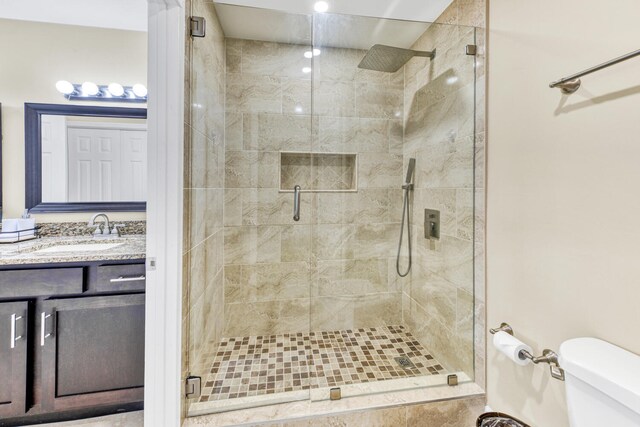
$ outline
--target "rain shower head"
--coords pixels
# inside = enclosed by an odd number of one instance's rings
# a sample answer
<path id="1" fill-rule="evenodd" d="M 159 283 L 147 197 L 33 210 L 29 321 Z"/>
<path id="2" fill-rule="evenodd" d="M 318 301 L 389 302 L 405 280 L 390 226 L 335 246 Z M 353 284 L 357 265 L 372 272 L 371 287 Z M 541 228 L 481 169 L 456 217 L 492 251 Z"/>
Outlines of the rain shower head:
<path id="1" fill-rule="evenodd" d="M 416 160 L 415 158 L 410 158 L 407 170 L 407 174 L 405 183 L 409 185 L 412 181 L 412 179 L 414 172 Z"/>
<path id="2" fill-rule="evenodd" d="M 397 71 L 412 58 L 415 56 L 433 58 L 435 57 L 435 49 L 432 51 L 419 51 L 377 44 L 370 48 L 358 66 L 358 68 L 392 73 Z"/>

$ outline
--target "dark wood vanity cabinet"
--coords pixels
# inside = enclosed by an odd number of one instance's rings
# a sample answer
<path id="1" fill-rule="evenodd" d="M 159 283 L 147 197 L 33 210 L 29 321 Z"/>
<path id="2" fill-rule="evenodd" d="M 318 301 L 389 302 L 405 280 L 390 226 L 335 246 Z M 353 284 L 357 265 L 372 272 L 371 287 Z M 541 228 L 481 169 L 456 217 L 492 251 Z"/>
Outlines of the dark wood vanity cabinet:
<path id="1" fill-rule="evenodd" d="M 138 409 L 142 407 L 144 388 L 145 267 L 144 260 L 107 262 L 77 263 L 65 265 L 0 267 L 0 425 L 19 425 L 74 418 L 74 413 L 83 416 L 99 415 L 122 409 Z"/>
<path id="2" fill-rule="evenodd" d="M 103 404 L 129 402 L 143 399 L 144 369 L 144 294 L 105 296 L 48 300 L 44 302 L 41 317 L 47 319 L 41 336 L 42 358 L 42 403 L 45 408 L 53 410 L 66 410 L 98 403 Z"/>
<path id="3" fill-rule="evenodd" d="M 0 418 L 24 413 L 26 409 L 27 385 L 27 356 L 29 303 L 24 301 L 16 302 L 0 302 Z"/>

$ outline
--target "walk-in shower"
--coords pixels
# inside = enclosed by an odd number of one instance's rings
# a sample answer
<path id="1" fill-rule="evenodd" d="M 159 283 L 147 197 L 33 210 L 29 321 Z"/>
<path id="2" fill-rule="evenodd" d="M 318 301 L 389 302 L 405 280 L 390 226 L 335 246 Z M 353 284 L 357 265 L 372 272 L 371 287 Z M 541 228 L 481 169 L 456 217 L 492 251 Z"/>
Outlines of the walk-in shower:
<path id="1" fill-rule="evenodd" d="M 475 44 L 475 28 L 328 13 L 300 14 L 201 1 L 193 3 L 192 15 L 206 17 L 207 37 L 188 39 L 188 117 L 185 171 L 185 357 L 184 376 L 201 377 L 201 395 L 188 399 L 187 412 L 192 415 L 300 400 L 329 400 L 331 389 L 340 388 L 342 398 L 445 384 L 447 375 L 454 374 L 461 383 L 474 377 L 473 332 L 475 92 L 474 57 L 465 54 L 465 46 Z M 440 240 L 425 240 L 424 209 L 440 211 Z"/>
<path id="2" fill-rule="evenodd" d="M 402 187 L 404 195 L 403 198 L 403 207 L 399 241 L 396 262 L 396 272 L 401 277 L 405 277 L 410 273 L 412 262 L 411 229 L 410 192 L 414 189 L 413 180 L 415 165 L 415 159 L 410 157 L 405 182 Z M 406 221 L 408 256 L 408 264 L 405 272 L 401 271 L 400 263 L 403 238 L 405 227 L 405 223 Z"/>

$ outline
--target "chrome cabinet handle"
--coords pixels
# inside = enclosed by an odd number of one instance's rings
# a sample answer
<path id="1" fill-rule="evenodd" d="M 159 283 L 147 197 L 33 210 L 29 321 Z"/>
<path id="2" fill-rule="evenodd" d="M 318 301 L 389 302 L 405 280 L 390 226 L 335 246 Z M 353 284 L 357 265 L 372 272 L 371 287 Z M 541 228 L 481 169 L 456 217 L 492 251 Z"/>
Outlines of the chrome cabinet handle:
<path id="1" fill-rule="evenodd" d="M 121 276 L 117 278 L 111 279 L 110 278 L 110 282 L 113 283 L 124 282 L 141 281 L 146 280 L 145 274 L 140 276 L 129 277 Z"/>
<path id="2" fill-rule="evenodd" d="M 22 316 L 19 316 L 15 313 L 11 315 L 11 332 L 10 337 L 11 341 L 10 346 L 11 349 L 15 348 L 15 342 L 22 338 L 22 335 L 16 336 L 16 327 L 17 321 L 23 318 Z"/>
<path id="3" fill-rule="evenodd" d="M 295 185 L 294 188 L 294 195 L 293 220 L 297 222 L 300 218 L 300 189 L 301 189 L 300 185 Z"/>
<path id="4" fill-rule="evenodd" d="M 53 314 L 46 314 L 45 312 L 41 312 L 41 320 L 40 341 L 40 345 L 43 346 L 45 345 L 45 338 L 51 337 L 52 333 L 45 333 L 46 325 L 46 319 L 51 318 Z"/>

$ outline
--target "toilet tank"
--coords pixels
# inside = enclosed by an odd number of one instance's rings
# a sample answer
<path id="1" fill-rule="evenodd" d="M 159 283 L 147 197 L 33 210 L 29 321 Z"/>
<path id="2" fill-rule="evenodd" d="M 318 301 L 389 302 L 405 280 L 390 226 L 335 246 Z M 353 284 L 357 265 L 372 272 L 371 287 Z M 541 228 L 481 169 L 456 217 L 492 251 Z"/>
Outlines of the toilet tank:
<path id="1" fill-rule="evenodd" d="M 604 426 L 627 427 L 640 427 L 640 356 L 596 338 L 576 338 L 564 342 L 560 347 L 560 365 L 565 371 L 565 383 L 570 427 L 600 427 Z"/>

